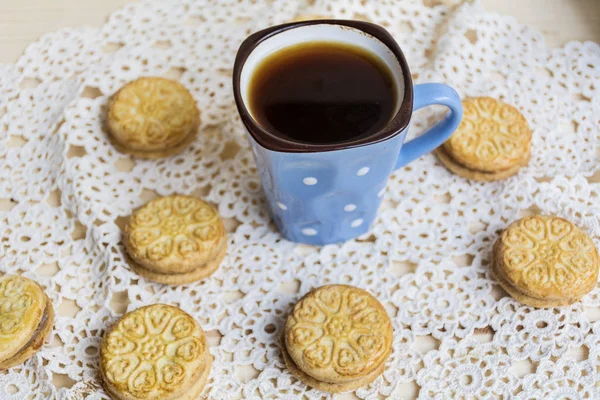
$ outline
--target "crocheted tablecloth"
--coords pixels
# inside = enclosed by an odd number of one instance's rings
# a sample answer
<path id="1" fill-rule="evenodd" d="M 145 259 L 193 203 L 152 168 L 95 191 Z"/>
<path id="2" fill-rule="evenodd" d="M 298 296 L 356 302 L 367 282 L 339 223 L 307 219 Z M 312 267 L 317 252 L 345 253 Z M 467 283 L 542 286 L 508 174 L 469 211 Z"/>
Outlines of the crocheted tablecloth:
<path id="1" fill-rule="evenodd" d="M 204 399 L 329 398 L 328 394 L 307 387 L 286 371 L 277 342 L 288 311 L 310 289 L 328 283 L 346 283 L 366 289 L 385 304 L 395 327 L 394 349 L 383 374 L 373 384 L 337 398 L 548 398 L 553 394 L 598 398 L 600 356 L 599 287 L 571 308 L 534 309 L 515 302 L 500 290 L 488 271 L 491 248 L 500 230 L 519 216 L 538 213 L 561 215 L 579 225 L 600 245 L 600 186 L 591 179 L 599 171 L 600 115 L 600 46 L 591 42 L 572 42 L 556 50 L 546 47 L 542 35 L 508 17 L 487 13 L 476 1 L 450 7 L 432 0 L 333 0 L 174 0 L 138 2 L 114 13 L 101 29 L 69 29 L 50 34 L 30 46 L 15 65 L 0 65 L 0 222 L 0 271 L 27 275 L 44 285 L 58 312 L 50 342 L 28 363 L 0 374 L 0 399 L 105 399 L 97 378 L 98 347 L 104 332 L 124 311 L 159 302 L 178 305 L 195 317 L 207 332 L 214 360 Z M 344 244 L 316 248 L 285 242 L 270 222 L 255 165 L 232 99 L 231 70 L 237 47 L 247 35 L 263 27 L 288 21 L 300 14 L 368 20 L 385 26 L 403 47 L 416 83 L 443 82 L 455 87 L 462 96 L 492 96 L 514 105 L 525 115 L 534 131 L 531 162 L 517 176 L 496 183 L 478 183 L 454 176 L 429 154 L 392 174 L 381 211 L 369 234 Z M 168 287 L 143 280 L 130 270 L 124 259 L 119 232 L 131 211 L 155 196 L 175 193 L 194 194 L 216 204 L 229 229 L 229 253 L 217 273 L 200 283 Z M 107 98 L 126 82 L 146 74 L 178 78 L 196 98 L 202 114 L 202 125 L 196 141 L 180 155 L 157 161 L 135 160 L 114 150 L 100 123 Z M 440 112 L 432 108 L 415 114 L 410 134 L 419 134 Z M 72 387 L 56 387 L 58 380 L 72 382 Z"/>

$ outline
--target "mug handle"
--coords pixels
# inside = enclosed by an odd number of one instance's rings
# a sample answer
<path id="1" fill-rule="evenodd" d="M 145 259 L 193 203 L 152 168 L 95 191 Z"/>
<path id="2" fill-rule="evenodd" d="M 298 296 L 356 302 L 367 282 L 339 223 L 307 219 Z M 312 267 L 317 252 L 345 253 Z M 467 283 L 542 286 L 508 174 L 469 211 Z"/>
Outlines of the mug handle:
<path id="1" fill-rule="evenodd" d="M 442 105 L 447 106 L 450 110 L 442 120 L 418 137 L 411 140 L 403 145 L 395 167 L 397 169 L 434 150 L 446 141 L 458 127 L 462 119 L 463 112 L 461 100 L 459 96 L 455 90 L 445 84 L 433 83 L 414 85 L 414 97 L 413 112 L 421 108 L 432 105 Z"/>

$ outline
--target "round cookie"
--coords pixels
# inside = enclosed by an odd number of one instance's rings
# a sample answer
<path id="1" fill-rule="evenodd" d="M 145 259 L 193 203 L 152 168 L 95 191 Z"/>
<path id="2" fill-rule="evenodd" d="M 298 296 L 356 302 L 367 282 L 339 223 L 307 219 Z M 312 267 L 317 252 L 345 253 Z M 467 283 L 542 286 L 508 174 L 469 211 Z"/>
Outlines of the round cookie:
<path id="1" fill-rule="evenodd" d="M 573 304 L 594 288 L 598 279 L 599 257 L 598 252 L 592 240 L 579 228 L 565 219 L 548 216 L 531 216 L 515 221 L 504 230 L 494 245 L 492 271 L 501 286 L 513 297 L 524 304 L 536 307 L 553 307 Z"/>
<path id="2" fill-rule="evenodd" d="M 100 349 L 100 373 L 106 390 L 115 400 L 186 400 L 196 399 L 202 391 L 210 372 L 212 357 L 209 352 L 203 330 L 192 317 L 177 307 L 161 304 L 155 304 L 138 309 L 125 315 L 110 328 L 103 338 Z"/>
<path id="3" fill-rule="evenodd" d="M 348 285 L 329 285 L 315 289 L 303 297 L 296 305 L 287 320 L 283 334 L 287 361 L 292 366 L 291 371 L 302 372 L 296 376 L 311 386 L 316 386 L 310 378 L 322 383 L 321 388 L 342 391 L 351 390 L 371 382 L 379 375 L 392 348 L 393 332 L 391 322 L 384 307 L 366 291 Z"/>
<path id="4" fill-rule="evenodd" d="M 530 145 L 532 133 L 527 121 L 516 108 L 501 101 L 487 97 L 476 97 L 463 100 L 463 119 L 458 129 L 436 152 L 441 162 L 456 174 L 472 179 L 490 181 L 503 179 L 517 173 L 520 168 L 528 163 L 530 156 Z"/>
<path id="5" fill-rule="evenodd" d="M 8 275 L 0 278 L 0 370 L 12 367 L 24 362 L 33 356 L 42 346 L 52 330 L 54 319 L 54 313 L 51 302 L 40 285 L 29 279 L 20 276 Z"/>
<path id="6" fill-rule="evenodd" d="M 499 100 L 487 97 L 476 97 L 463 100 L 463 119 L 457 131 L 442 146 L 452 158 L 469 169 L 488 172 L 496 172 L 504 170 L 520 163 L 528 150 L 532 135 L 526 119 L 516 108 Z"/>
<path id="7" fill-rule="evenodd" d="M 107 123 L 110 140 L 119 151 L 141 158 L 154 159 L 169 156 L 180 152 L 192 142 L 200 124 L 200 114 L 193 97 L 185 87 L 176 81 L 157 77 L 144 77 L 130 82 L 117 91 L 108 102 Z"/>
<path id="8" fill-rule="evenodd" d="M 183 274 L 195 272 L 199 269 L 203 269 L 207 263 L 215 261 L 226 245 L 226 237 L 223 223 L 216 209 L 209 204 L 195 197 L 176 195 L 172 195 L 155 199 L 140 208 L 133 213 L 125 227 L 123 237 L 124 246 L 131 259 L 142 268 L 160 274 Z"/>

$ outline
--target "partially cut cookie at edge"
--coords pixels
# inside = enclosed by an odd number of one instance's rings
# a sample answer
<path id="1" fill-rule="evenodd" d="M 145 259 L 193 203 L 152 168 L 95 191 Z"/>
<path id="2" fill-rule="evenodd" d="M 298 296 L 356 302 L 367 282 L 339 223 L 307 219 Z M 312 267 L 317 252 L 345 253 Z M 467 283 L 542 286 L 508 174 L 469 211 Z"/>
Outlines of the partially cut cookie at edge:
<path id="1" fill-rule="evenodd" d="M 0 276 L 0 304 L 2 308 L 0 314 L 0 369 L 6 369 L 22 363 L 33 356 L 42 346 L 52 330 L 54 321 L 54 312 L 51 301 L 45 293 L 43 288 L 37 282 L 21 276 L 12 275 Z"/>

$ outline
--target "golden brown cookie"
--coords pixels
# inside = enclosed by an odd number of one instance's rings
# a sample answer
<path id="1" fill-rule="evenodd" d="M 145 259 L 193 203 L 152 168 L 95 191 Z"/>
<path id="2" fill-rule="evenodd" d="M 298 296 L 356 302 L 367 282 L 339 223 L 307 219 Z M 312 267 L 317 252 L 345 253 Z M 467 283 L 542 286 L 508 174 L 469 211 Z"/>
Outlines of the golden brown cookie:
<path id="1" fill-rule="evenodd" d="M 223 223 L 216 209 L 209 204 L 195 197 L 179 195 L 173 195 L 154 199 L 133 213 L 124 229 L 123 240 L 126 251 L 136 265 L 133 269 L 149 271 L 145 275 L 150 279 L 157 274 L 178 276 L 196 280 L 204 278 L 214 272 L 224 257 L 227 241 Z"/>
<path id="2" fill-rule="evenodd" d="M 180 152 L 192 142 L 200 125 L 200 114 L 193 97 L 185 87 L 176 81 L 157 77 L 144 77 L 131 82 L 124 86 L 112 96 L 108 103 L 107 124 L 111 141 L 119 151 L 141 158 L 152 159 L 169 156 Z"/>
<path id="3" fill-rule="evenodd" d="M 51 302 L 40 285 L 29 279 L 20 276 L 9 275 L 0 277 L 0 370 L 9 368 L 25 362 L 39 350 L 51 332 L 54 321 L 54 312 Z"/>
<path id="4" fill-rule="evenodd" d="M 384 307 L 369 293 L 361 289 L 345 285 L 329 285 L 315 289 L 303 297 L 295 306 L 286 323 L 283 335 L 284 359 L 291 372 L 308 385 L 324 390 L 338 392 L 352 390 L 372 382 L 383 371 L 386 360 L 392 350 L 393 332 L 391 322 Z"/>
<path id="5" fill-rule="evenodd" d="M 456 174 L 472 179 L 488 181 L 504 179 L 517 173 L 520 168 L 528 163 L 530 156 L 530 145 L 532 133 L 527 121 L 516 108 L 501 101 L 487 97 L 476 97 L 463 100 L 463 119 L 458 129 L 436 152 L 441 162 Z"/>
<path id="6" fill-rule="evenodd" d="M 125 315 L 110 328 L 103 338 L 100 349 L 100 372 L 105 389 L 115 400 L 186 400 L 196 399 L 202 391 L 210 372 L 212 357 L 209 353 L 204 332 L 195 319 L 177 307 L 161 304 L 155 304 L 138 309 Z"/>
<path id="7" fill-rule="evenodd" d="M 524 304 L 536 307 L 553 307 L 573 304 L 594 288 L 598 279 L 599 258 L 597 250 L 592 240 L 579 228 L 565 219 L 547 216 L 531 216 L 515 221 L 504 230 L 494 245 L 492 271 L 501 286 L 513 297 Z"/>

